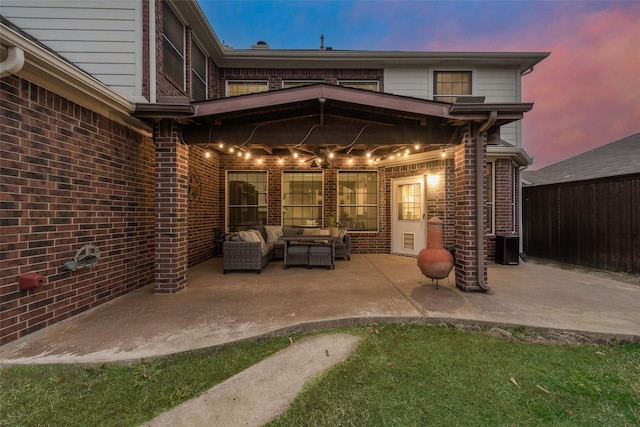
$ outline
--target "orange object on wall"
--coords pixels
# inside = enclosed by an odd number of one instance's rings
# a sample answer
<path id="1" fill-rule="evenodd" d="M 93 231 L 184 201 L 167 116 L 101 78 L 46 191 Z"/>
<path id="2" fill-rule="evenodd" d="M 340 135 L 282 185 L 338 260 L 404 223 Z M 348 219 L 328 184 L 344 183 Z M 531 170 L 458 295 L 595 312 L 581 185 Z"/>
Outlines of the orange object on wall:
<path id="1" fill-rule="evenodd" d="M 43 285 L 45 280 L 43 276 L 37 273 L 27 273 L 19 276 L 19 286 L 21 291 L 32 289 L 39 286 Z"/>

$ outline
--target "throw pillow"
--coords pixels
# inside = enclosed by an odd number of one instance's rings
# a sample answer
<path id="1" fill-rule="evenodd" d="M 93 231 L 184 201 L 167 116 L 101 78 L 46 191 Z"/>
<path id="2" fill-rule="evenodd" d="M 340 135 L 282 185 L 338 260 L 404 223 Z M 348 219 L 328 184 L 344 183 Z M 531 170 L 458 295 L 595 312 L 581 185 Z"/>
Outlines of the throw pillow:
<path id="1" fill-rule="evenodd" d="M 258 238 L 254 230 L 244 230 L 238 232 L 238 237 L 239 237 L 241 241 L 248 242 L 259 242 Z"/>
<path id="2" fill-rule="evenodd" d="M 261 232 L 258 230 L 253 230 L 253 231 L 256 236 L 258 242 L 260 242 L 262 247 L 266 246 L 266 243 L 263 237 Z"/>
<path id="3" fill-rule="evenodd" d="M 269 243 L 273 243 L 277 241 L 279 237 L 283 236 L 283 230 L 281 226 L 272 226 L 266 225 L 268 226 L 264 226 L 267 234 L 267 242 Z"/>
<path id="4" fill-rule="evenodd" d="M 339 236 L 342 240 L 346 234 L 346 232 L 347 230 L 343 228 L 341 229 L 339 229 Z"/>

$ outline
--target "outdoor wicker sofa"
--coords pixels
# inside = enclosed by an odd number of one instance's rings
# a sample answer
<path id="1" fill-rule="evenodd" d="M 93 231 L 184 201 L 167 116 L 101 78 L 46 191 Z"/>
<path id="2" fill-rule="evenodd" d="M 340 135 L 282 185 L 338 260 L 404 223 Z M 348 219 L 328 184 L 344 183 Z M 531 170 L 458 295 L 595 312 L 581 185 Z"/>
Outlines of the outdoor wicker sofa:
<path id="1" fill-rule="evenodd" d="M 295 227 L 288 227 L 256 225 L 247 230 L 227 235 L 223 243 L 223 269 L 225 274 L 231 271 L 245 270 L 260 273 L 263 267 L 273 259 L 284 259 L 284 242 L 277 239 L 284 235 L 291 236 L 313 234 L 317 229 L 306 229 Z M 335 257 L 350 260 L 350 236 L 343 232 L 343 236 L 335 245 Z"/>

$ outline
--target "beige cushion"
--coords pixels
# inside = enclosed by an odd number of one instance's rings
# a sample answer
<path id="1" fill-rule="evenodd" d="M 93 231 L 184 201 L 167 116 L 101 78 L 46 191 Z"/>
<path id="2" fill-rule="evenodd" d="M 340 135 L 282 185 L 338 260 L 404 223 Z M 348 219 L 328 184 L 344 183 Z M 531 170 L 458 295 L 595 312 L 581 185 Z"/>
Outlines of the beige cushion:
<path id="1" fill-rule="evenodd" d="M 339 234 L 337 235 L 341 238 L 343 238 L 345 235 L 347 230 L 343 228 L 344 229 L 339 229 Z"/>
<path id="2" fill-rule="evenodd" d="M 280 237 L 283 235 L 283 230 L 281 226 L 271 226 L 268 225 L 264 226 L 267 236 L 267 242 L 270 243 L 275 243 L 278 239 Z"/>
<path id="3" fill-rule="evenodd" d="M 256 236 L 262 247 L 266 247 L 266 243 L 262 234 L 259 230 L 252 230 Z"/>
<path id="4" fill-rule="evenodd" d="M 303 235 L 308 236 L 330 236 L 330 230 L 328 229 L 312 228 L 308 228 L 310 229 L 304 229 L 303 234 Z"/>
<path id="5" fill-rule="evenodd" d="M 259 238 L 258 237 L 255 232 L 256 230 L 244 230 L 238 232 L 238 237 L 239 237 L 241 241 L 248 242 L 260 242 Z M 258 234 L 260 234 L 259 231 Z"/>

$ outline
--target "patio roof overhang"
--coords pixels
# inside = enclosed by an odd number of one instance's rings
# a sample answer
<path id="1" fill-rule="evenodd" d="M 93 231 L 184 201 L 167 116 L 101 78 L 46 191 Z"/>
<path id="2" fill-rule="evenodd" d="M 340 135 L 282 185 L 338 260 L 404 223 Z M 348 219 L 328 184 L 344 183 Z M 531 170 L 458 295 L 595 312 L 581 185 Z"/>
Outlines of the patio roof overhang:
<path id="1" fill-rule="evenodd" d="M 532 104 L 485 104 L 481 100 L 471 99 L 471 103 L 453 104 L 324 84 L 316 84 L 293 88 L 199 102 L 179 104 L 173 101 L 162 106 L 139 104 L 135 116 L 149 118 L 173 118 L 183 123 L 181 136 L 184 143 L 206 145 L 225 153 L 231 148 L 255 154 L 284 155 L 297 151 L 320 156 L 327 152 L 354 155 L 360 155 L 373 152 L 378 158 L 402 150 L 405 146 L 420 147 L 418 151 L 428 151 L 461 142 L 460 127 L 471 122 L 482 124 L 490 123 L 492 128 L 521 119 L 524 113 L 532 108 Z"/>

